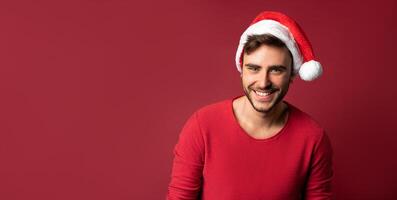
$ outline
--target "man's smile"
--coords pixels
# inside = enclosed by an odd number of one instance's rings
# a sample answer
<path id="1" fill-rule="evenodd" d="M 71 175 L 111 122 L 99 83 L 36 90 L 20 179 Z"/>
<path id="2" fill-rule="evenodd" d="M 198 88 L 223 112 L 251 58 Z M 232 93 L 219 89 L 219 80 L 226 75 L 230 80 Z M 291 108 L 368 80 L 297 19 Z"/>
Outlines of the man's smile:
<path id="1" fill-rule="evenodd" d="M 256 100 L 261 101 L 268 101 L 272 100 L 272 99 L 274 95 L 273 95 L 276 90 L 270 90 L 265 92 L 261 92 L 259 91 L 253 90 L 256 95 L 255 95 Z"/>

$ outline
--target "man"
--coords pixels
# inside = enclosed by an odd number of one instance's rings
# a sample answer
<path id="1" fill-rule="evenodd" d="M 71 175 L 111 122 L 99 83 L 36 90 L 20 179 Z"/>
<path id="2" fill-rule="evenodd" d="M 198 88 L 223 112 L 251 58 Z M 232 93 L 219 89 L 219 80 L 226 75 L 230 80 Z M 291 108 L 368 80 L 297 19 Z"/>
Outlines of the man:
<path id="1" fill-rule="evenodd" d="M 321 75 L 322 71 L 321 64 L 315 61 L 311 46 L 305 35 L 296 22 L 286 15 L 276 12 L 262 12 L 258 16 L 243 34 L 236 55 L 236 64 L 241 76 L 242 85 L 245 95 L 212 104 L 204 107 L 195 112 L 188 120 L 180 133 L 179 140 L 174 150 L 175 155 L 171 178 L 167 195 L 168 200 L 194 199 L 215 200 L 291 200 L 299 199 L 316 200 L 331 199 L 332 194 L 331 185 L 333 176 L 332 161 L 333 154 L 330 140 L 325 132 L 314 119 L 291 104 L 283 100 L 294 77 L 298 72 L 302 79 L 308 81 L 313 80 Z"/>

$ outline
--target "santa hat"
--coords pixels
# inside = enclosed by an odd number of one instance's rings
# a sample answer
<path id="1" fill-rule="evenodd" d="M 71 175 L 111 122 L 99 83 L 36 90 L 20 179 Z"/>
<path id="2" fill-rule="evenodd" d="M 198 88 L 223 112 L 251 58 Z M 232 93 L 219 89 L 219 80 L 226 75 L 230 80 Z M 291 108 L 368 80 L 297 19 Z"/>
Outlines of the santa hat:
<path id="1" fill-rule="evenodd" d="M 283 41 L 291 53 L 293 58 L 294 66 L 293 74 L 299 73 L 302 80 L 311 81 L 322 75 L 322 67 L 320 63 L 315 60 L 313 50 L 310 43 L 305 34 L 298 24 L 291 18 L 281 13 L 277 12 L 266 11 L 259 14 L 241 36 L 238 48 L 236 54 L 236 65 L 239 72 L 241 73 L 242 65 L 243 48 L 247 40 L 248 36 L 253 35 L 269 34 L 278 38 Z"/>

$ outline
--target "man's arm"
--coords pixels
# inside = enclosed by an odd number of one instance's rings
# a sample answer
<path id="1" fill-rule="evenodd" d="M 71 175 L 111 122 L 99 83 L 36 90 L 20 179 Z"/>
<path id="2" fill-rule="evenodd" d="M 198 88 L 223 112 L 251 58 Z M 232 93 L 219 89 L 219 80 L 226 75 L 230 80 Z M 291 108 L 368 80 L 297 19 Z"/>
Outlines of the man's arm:
<path id="1" fill-rule="evenodd" d="M 173 166 L 170 183 L 168 187 L 167 200 L 197 200 L 202 187 L 202 177 L 204 162 L 204 141 L 197 119 L 197 111 L 188 120 L 180 133 L 178 142 L 175 146 L 174 151 L 174 155 Z"/>
<path id="2" fill-rule="evenodd" d="M 329 138 L 324 131 L 323 134 L 316 146 L 313 153 L 313 158 L 310 166 L 308 178 L 305 190 L 305 200 L 332 200 L 332 190 L 333 168 L 332 164 L 333 154 L 333 150 Z"/>

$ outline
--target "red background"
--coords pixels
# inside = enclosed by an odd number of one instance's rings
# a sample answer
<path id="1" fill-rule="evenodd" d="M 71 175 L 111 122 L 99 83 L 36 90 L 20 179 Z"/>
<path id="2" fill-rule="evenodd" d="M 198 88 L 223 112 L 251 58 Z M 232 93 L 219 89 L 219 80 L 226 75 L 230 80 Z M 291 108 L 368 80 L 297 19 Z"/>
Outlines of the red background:
<path id="1" fill-rule="evenodd" d="M 372 199 L 381 200 L 397 198 L 397 139 L 395 127 L 396 105 L 393 98 L 397 95 L 394 82 L 397 71 L 395 58 L 397 5 L 394 0 L 325 2 L 309 1 L 227 1 L 223 0 L 203 1 L 104 1 L 82 0 L 73 1 L 1 1 L 0 9 L 0 199 L 27 199 L 56 200 L 85 199 L 134 199 L 155 200 L 164 198 L 170 178 L 173 156 L 172 151 L 181 128 L 189 115 L 203 105 L 242 94 L 239 75 L 234 66 L 234 56 L 240 34 L 261 10 L 273 10 L 285 12 L 299 22 L 311 41 L 318 59 L 324 65 L 324 77 L 311 83 L 295 80 L 286 99 L 317 119 L 329 133 L 335 152 L 334 163 L 335 173 L 334 186 L 336 199 Z"/>

